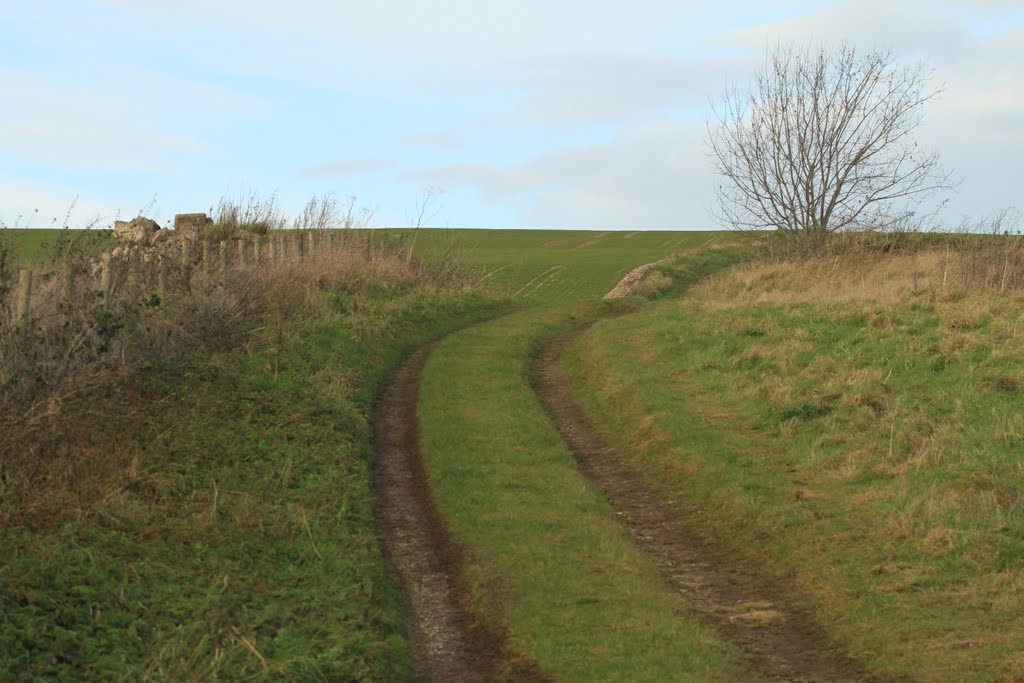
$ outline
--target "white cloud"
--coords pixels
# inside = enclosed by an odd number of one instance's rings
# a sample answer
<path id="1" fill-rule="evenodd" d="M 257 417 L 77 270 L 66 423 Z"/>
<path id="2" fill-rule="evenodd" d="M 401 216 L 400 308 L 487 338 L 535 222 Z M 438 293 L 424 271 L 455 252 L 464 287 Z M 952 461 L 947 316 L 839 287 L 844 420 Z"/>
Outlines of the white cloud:
<path id="1" fill-rule="evenodd" d="M 532 59 L 513 62 L 502 71 L 508 75 L 502 82 L 505 87 L 525 94 L 520 103 L 489 119 L 487 123 L 573 127 L 592 125 L 610 125 L 670 117 L 682 112 L 702 114 L 707 94 L 722 87 L 726 74 L 736 65 L 730 60 L 705 60 L 658 57 L 641 57 L 625 54 L 596 53 L 553 60 Z"/>
<path id="2" fill-rule="evenodd" d="M 44 67 L 0 68 L 0 79 L 6 86 L 0 90 L 0 147 L 34 162 L 45 162 L 59 168 L 132 172 L 166 172 L 181 165 L 182 160 L 211 154 L 216 146 L 202 133 L 218 120 L 243 112 L 258 112 L 260 107 L 254 100 L 214 87 L 140 69 L 110 65 L 81 64 L 64 70 Z M 99 82 L 84 76 L 98 69 L 107 76 Z"/>
<path id="3" fill-rule="evenodd" d="M 32 182 L 16 177 L 0 176 L 0 223 L 7 227 L 80 227 L 110 228 L 118 212 L 110 210 L 113 202 L 81 195 L 78 190 L 55 183 Z M 120 215 L 124 217 L 140 207 L 126 206 Z"/>

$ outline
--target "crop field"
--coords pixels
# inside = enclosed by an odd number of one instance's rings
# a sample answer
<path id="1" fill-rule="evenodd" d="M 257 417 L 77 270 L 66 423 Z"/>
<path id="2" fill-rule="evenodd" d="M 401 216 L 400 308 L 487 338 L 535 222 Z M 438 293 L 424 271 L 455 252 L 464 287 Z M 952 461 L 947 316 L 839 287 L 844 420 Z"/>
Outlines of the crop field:
<path id="1" fill-rule="evenodd" d="M 721 235 L 714 232 L 626 231 L 491 230 L 422 230 L 416 240 L 416 253 L 429 260 L 449 257 L 473 270 L 475 280 L 516 300 L 539 304 L 550 304 L 573 299 L 597 299 L 613 287 L 617 281 L 633 268 L 698 246 Z M 407 230 L 380 230 L 381 235 L 410 240 L 413 233 Z"/>
<path id="2" fill-rule="evenodd" d="M 723 233 L 382 229 L 361 243 L 379 247 L 339 257 L 336 271 L 306 264 L 274 276 L 265 302 L 220 333 L 216 305 L 194 347 L 36 404 L 48 408 L 20 428 L 27 447 L 3 451 L 3 554 L 0 667 L 20 678 L 403 680 L 441 678 L 423 635 L 449 639 L 462 625 L 438 625 L 403 598 L 400 566 L 374 518 L 376 450 L 371 425 L 389 401 L 411 401 L 410 429 L 421 470 L 413 491 L 438 518 L 396 531 L 436 540 L 470 635 L 463 642 L 488 644 L 469 665 L 489 679 L 592 681 L 828 679 L 1009 681 L 1024 678 L 1024 469 L 1024 428 L 1018 407 L 1024 391 L 1024 298 L 1017 243 L 977 237 L 963 243 L 934 236 L 893 249 L 839 252 L 826 258 L 766 259 L 746 237 Z M 430 343 L 410 394 L 393 399 L 383 388 L 409 352 Z M 25 265 L 46 260 L 43 235 L 3 234 Z M 600 301 L 625 274 L 658 261 L 622 300 Z"/>
<path id="3" fill-rule="evenodd" d="M 599 298 L 632 268 L 697 246 L 715 238 L 719 233 L 655 231 L 632 232 L 614 231 L 422 229 L 418 234 L 408 229 L 378 229 L 370 231 L 375 241 L 403 245 L 411 243 L 415 234 L 414 255 L 429 261 L 445 260 L 472 273 L 472 281 L 521 302 L 541 303 L 586 298 Z M 17 267 L 34 267 L 44 265 L 60 245 L 77 240 L 94 253 L 117 245 L 109 230 L 4 229 L 0 235 L 9 244 Z"/>
<path id="4" fill-rule="evenodd" d="M 117 245 L 110 230 L 79 230 L 2 228 L 0 232 L 0 246 L 7 245 L 10 250 L 13 262 L 18 268 L 38 267 L 42 266 L 55 257 L 62 249 L 67 250 L 73 246 L 76 252 L 99 253 L 105 249 L 112 248 Z"/>

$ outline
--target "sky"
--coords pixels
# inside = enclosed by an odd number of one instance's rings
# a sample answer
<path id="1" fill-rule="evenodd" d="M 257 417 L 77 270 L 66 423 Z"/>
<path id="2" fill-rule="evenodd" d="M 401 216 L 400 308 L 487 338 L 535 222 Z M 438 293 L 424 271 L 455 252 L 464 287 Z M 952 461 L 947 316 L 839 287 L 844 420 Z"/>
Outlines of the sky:
<path id="1" fill-rule="evenodd" d="M 312 195 L 329 193 L 373 210 L 375 226 L 409 226 L 429 195 L 431 224 L 452 227 L 615 229 L 705 229 L 718 227 L 711 215 L 714 173 L 703 142 L 709 107 L 729 83 L 747 84 L 763 60 L 766 47 L 788 41 L 829 45 L 847 41 L 862 49 L 890 47 L 902 63 L 926 59 L 943 94 L 929 104 L 917 137 L 962 181 L 939 216 L 950 224 L 1024 204 L 1024 4 L 1019 0 L 734 0 L 724 3 L 671 0 L 288 0 L 11 0 L 0 24 L 0 224 L 10 227 L 101 227 L 143 213 L 166 225 L 176 213 L 207 211 L 221 199 L 276 194 L 283 212 L 295 216 Z"/>

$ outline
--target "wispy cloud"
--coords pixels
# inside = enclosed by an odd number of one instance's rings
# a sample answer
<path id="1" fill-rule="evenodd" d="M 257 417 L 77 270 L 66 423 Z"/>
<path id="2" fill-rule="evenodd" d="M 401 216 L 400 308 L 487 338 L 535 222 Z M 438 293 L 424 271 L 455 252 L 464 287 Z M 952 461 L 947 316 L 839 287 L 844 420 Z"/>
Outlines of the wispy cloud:
<path id="1" fill-rule="evenodd" d="M 439 132 L 421 132 L 401 137 L 396 144 L 401 147 L 428 147 L 443 149 L 454 149 L 462 147 L 463 144 L 457 136 L 449 133 Z"/>
<path id="2" fill-rule="evenodd" d="M 486 202 L 501 204 L 514 213 L 519 224 L 532 227 L 609 228 L 682 228 L 707 227 L 706 191 L 710 184 L 710 167 L 700 155 L 702 123 L 691 120 L 634 129 L 607 142 L 569 146 L 537 157 L 523 164 L 497 165 L 483 163 L 454 165 L 408 174 L 407 179 L 463 190 L 470 189 L 480 193 Z"/>
<path id="3" fill-rule="evenodd" d="M 374 159 L 359 159 L 355 160 L 343 160 L 317 165 L 308 166 L 299 170 L 297 174 L 300 177 L 310 178 L 346 176 L 386 171 L 396 167 L 398 163 L 392 160 Z"/>

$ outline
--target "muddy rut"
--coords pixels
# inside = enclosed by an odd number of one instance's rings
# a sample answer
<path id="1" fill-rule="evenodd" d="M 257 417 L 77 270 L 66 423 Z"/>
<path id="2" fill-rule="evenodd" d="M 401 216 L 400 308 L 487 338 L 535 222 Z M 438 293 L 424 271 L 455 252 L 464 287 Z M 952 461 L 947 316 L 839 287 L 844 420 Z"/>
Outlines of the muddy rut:
<path id="1" fill-rule="evenodd" d="M 626 468 L 571 397 L 558 376 L 558 362 L 567 344 L 590 325 L 581 326 L 550 341 L 534 356 L 529 371 L 531 385 L 573 453 L 582 471 L 599 487 L 632 534 L 638 546 L 654 559 L 666 580 L 673 585 L 684 601 L 717 625 L 720 631 L 747 654 L 755 671 L 770 679 L 801 681 L 851 681 L 874 680 L 861 667 L 826 648 L 824 638 L 808 616 L 786 605 L 786 597 L 758 576 L 757 569 L 729 559 L 712 549 L 696 530 L 699 522 L 690 527 L 661 507 L 646 486 Z"/>
<path id="2" fill-rule="evenodd" d="M 473 613 L 458 571 L 458 550 L 449 537 L 434 502 L 420 452 L 418 422 L 416 409 L 420 376 L 432 345 L 415 352 L 395 373 L 379 397 L 373 419 L 373 478 L 378 535 L 390 570 L 403 591 L 412 648 L 412 681 L 490 681 L 498 678 L 503 658 L 503 639 L 487 629 Z"/>

